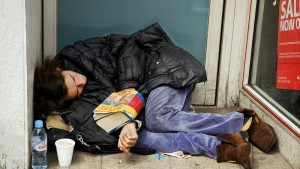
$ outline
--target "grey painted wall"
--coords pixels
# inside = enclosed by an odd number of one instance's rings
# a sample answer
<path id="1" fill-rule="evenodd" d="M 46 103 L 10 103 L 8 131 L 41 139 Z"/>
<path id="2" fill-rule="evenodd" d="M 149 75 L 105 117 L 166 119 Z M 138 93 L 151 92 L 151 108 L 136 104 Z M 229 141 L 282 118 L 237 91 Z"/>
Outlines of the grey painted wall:
<path id="1" fill-rule="evenodd" d="M 0 38 L 1 36 L 0 45 L 0 77 L 1 81 L 0 86 L 0 133 L 1 137 L 0 142 L 0 168 L 28 168 L 30 164 L 30 141 L 29 143 L 32 127 L 32 119 L 33 115 L 32 110 L 32 100 L 33 74 L 36 63 L 41 57 L 41 0 L 1 0 L 0 9 Z"/>

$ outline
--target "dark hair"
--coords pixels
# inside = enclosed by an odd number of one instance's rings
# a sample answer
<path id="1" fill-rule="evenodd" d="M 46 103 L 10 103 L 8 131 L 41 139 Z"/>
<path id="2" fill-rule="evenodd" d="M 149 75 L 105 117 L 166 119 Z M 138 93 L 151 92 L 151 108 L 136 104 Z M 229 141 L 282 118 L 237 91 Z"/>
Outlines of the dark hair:
<path id="1" fill-rule="evenodd" d="M 45 59 L 41 65 L 39 65 L 35 68 L 34 77 L 34 96 L 33 94 L 34 102 L 34 113 L 37 117 L 41 118 L 50 113 L 54 111 L 58 111 L 63 109 L 67 107 L 68 106 L 66 97 L 67 95 L 67 88 L 65 84 L 63 74 L 62 76 L 61 70 L 58 69 L 58 67 L 57 63 L 55 59 L 49 60 L 51 59 Z"/>

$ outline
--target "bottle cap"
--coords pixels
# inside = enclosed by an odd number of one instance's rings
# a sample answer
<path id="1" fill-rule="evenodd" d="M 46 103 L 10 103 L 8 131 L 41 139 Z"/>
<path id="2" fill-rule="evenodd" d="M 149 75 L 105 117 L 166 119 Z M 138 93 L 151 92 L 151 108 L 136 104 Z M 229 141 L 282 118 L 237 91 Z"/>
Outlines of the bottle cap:
<path id="1" fill-rule="evenodd" d="M 38 128 L 42 128 L 43 126 L 43 121 L 41 120 L 36 120 L 35 123 L 35 127 Z"/>

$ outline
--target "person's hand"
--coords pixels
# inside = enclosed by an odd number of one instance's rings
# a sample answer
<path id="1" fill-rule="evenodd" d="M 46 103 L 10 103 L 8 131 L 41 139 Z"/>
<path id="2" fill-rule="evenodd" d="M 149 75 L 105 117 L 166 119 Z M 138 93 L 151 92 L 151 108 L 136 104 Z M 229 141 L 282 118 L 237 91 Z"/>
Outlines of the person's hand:
<path id="1" fill-rule="evenodd" d="M 136 127 L 136 125 L 135 121 L 124 126 L 121 131 L 119 137 L 118 143 L 118 147 L 121 151 L 125 152 L 129 152 L 130 148 L 132 148 L 136 143 L 138 139 L 138 137 Z"/>

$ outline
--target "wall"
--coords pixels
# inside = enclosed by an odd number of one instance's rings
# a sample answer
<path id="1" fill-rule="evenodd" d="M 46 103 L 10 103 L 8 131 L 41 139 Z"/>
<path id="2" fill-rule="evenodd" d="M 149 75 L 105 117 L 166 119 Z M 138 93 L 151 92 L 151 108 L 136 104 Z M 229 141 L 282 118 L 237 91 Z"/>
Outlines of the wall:
<path id="1" fill-rule="evenodd" d="M 1 36 L 0 45 L 0 80 L 1 78 L 0 89 L 1 92 L 0 97 L 0 133 L 1 137 L 0 142 L 0 168 L 28 168 L 30 164 L 30 156 L 29 141 L 32 128 L 32 100 L 33 74 L 36 61 L 41 55 L 41 0 L 13 0 L 1 0 L 0 9 L 0 38 Z"/>
<path id="2" fill-rule="evenodd" d="M 218 82 L 217 103 L 217 107 L 239 107 L 240 98 L 239 93 L 241 86 L 243 67 L 244 56 L 244 52 L 246 48 L 247 26 L 249 11 L 250 1 L 227 0 L 225 4 L 225 10 L 223 18 L 223 27 L 221 50 L 219 65 L 219 77 Z"/>
<path id="3" fill-rule="evenodd" d="M 25 161 L 25 166 L 30 165 L 31 155 L 31 149 L 30 140 L 33 123 L 33 101 L 32 103 L 33 97 L 33 87 L 34 69 L 37 62 L 41 62 L 42 56 L 42 0 L 25 0 L 26 4 L 25 8 L 26 12 L 26 59 L 27 63 L 25 68 L 27 72 L 26 77 L 27 75 L 27 81 L 24 82 L 27 83 L 27 87 L 25 91 L 26 92 L 25 97 L 27 97 L 27 103 L 25 103 L 27 106 L 27 113 L 25 113 L 25 119 L 27 119 L 25 122 L 25 133 L 27 134 L 24 136 L 30 139 L 26 139 L 25 146 Z"/>

